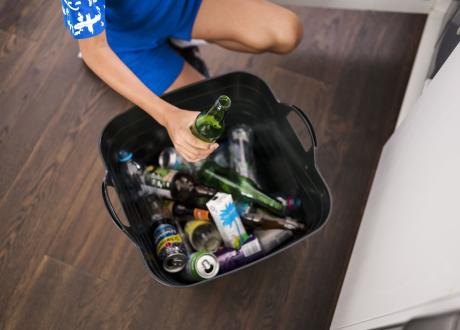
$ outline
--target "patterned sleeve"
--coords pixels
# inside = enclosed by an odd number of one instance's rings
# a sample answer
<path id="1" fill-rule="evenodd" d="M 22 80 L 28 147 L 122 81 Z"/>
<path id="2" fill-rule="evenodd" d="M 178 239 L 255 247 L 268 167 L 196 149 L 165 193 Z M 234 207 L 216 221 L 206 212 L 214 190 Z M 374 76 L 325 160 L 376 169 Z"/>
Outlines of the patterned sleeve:
<path id="1" fill-rule="evenodd" d="M 74 38 L 81 39 L 92 37 L 97 35 L 104 31 L 105 27 L 105 0 L 61 0 L 62 7 L 64 18 L 64 23 Z"/>

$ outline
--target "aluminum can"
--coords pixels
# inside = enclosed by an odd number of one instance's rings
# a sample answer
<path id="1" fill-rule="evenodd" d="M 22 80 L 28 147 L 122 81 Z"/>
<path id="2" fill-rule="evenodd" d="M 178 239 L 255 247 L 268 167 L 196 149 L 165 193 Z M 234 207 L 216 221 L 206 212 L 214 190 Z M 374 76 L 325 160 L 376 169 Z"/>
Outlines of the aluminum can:
<path id="1" fill-rule="evenodd" d="M 154 230 L 153 234 L 156 251 L 156 253 L 160 260 L 165 271 L 172 273 L 180 272 L 185 266 L 187 261 L 187 257 L 184 244 L 181 237 L 174 226 L 161 220 Z"/>
<path id="2" fill-rule="evenodd" d="M 218 274 L 220 266 L 216 257 L 213 253 L 205 251 L 199 251 L 190 255 L 187 263 L 184 269 L 181 274 L 184 279 L 191 281 L 199 281 L 204 279 L 208 279 L 214 277 Z"/>

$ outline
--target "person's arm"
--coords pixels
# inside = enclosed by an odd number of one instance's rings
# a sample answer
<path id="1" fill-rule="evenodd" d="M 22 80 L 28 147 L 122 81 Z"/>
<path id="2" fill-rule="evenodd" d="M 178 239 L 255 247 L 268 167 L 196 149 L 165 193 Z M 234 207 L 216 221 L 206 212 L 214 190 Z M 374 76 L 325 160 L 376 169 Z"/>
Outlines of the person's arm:
<path id="1" fill-rule="evenodd" d="M 120 94 L 150 114 L 153 118 L 167 129 L 168 133 L 178 152 L 189 161 L 196 161 L 207 157 L 211 152 L 217 148 L 217 144 L 208 144 L 194 137 L 191 133 L 189 128 L 198 114 L 197 112 L 182 110 L 166 102 L 156 95 L 139 80 L 135 75 L 118 57 L 112 50 L 107 42 L 105 32 L 96 36 L 79 40 L 79 44 L 83 59 L 89 68 L 112 88 Z"/>

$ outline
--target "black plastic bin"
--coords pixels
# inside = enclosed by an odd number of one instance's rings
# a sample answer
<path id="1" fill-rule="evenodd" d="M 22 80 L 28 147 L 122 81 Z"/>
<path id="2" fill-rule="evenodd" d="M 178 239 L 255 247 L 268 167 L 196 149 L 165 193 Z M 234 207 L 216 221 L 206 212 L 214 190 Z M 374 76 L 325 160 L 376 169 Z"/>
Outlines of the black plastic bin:
<path id="1" fill-rule="evenodd" d="M 292 239 L 270 254 L 245 266 L 211 279 L 222 277 L 270 257 L 298 243 L 319 229 L 326 221 L 330 212 L 331 200 L 329 191 L 315 164 L 315 150 L 317 143 L 313 126 L 307 116 L 300 109 L 279 102 L 265 82 L 253 75 L 242 72 L 234 72 L 191 85 L 163 96 L 165 100 L 183 109 L 200 111 L 209 107 L 220 94 L 227 94 L 232 100 L 232 108 L 226 119 L 226 126 L 230 127 L 237 123 L 246 123 L 255 130 L 255 145 L 256 169 L 264 190 L 269 193 L 281 193 L 299 197 L 302 201 L 302 208 L 295 213 L 295 218 L 305 223 L 309 229 L 306 233 L 296 234 Z M 139 108 L 134 107 L 110 121 L 103 131 L 100 143 L 101 154 L 107 171 L 102 186 L 102 192 L 105 204 L 114 222 L 132 241 L 140 250 L 145 263 L 154 278 L 165 285 L 179 287 L 191 286 L 211 281 L 210 280 L 194 283 L 186 283 L 176 274 L 171 274 L 164 271 L 156 259 L 151 225 L 142 215 L 146 212 L 141 202 L 133 204 L 128 196 L 124 196 L 117 170 L 116 155 L 120 149 L 129 149 L 146 164 L 155 163 L 161 150 L 172 144 L 165 129 Z M 127 219 L 129 226 L 123 224 L 114 209 L 109 198 L 108 186 L 115 187 Z"/>

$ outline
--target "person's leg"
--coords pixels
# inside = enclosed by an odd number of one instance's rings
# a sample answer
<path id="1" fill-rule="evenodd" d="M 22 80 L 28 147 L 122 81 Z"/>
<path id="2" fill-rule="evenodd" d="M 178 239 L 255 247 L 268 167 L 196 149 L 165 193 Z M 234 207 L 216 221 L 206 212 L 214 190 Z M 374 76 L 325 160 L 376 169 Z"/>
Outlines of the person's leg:
<path id="1" fill-rule="evenodd" d="M 185 62 L 181 72 L 174 82 L 169 86 L 165 92 L 166 93 L 179 88 L 195 82 L 197 82 L 204 79 L 204 77 L 196 70 L 189 64 Z"/>
<path id="2" fill-rule="evenodd" d="M 293 50 L 298 44 L 302 37 L 302 27 L 297 15 L 285 8 L 264 0 L 203 0 L 194 22 L 192 30 L 192 38 L 203 39 L 229 49 L 244 52 L 257 53 L 268 51 L 284 54 Z M 204 79 L 202 75 L 186 62 L 181 72 L 174 82 L 166 91 L 167 92 Z"/>
<path id="3" fill-rule="evenodd" d="M 299 19 L 294 13 L 283 7 L 264 0 L 203 0 L 192 29 L 192 38 L 203 39 L 233 50 L 256 53 L 267 51 L 284 54 L 293 50 L 298 44 L 302 37 L 302 27 Z"/>

